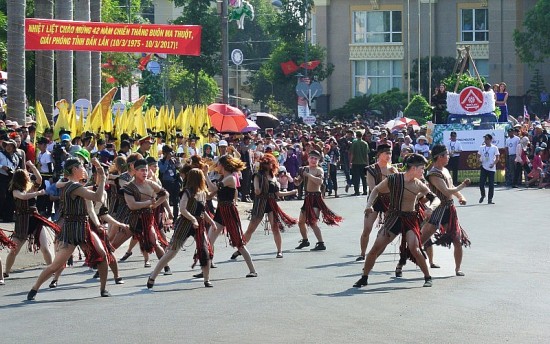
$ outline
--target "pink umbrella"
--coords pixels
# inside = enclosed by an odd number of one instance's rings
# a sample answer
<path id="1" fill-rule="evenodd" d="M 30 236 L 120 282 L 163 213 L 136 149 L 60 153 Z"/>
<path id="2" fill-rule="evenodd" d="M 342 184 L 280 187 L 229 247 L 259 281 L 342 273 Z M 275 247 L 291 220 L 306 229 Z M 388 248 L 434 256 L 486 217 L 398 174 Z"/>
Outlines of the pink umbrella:
<path id="1" fill-rule="evenodd" d="M 256 131 L 260 129 L 260 127 L 253 121 L 249 119 L 246 120 L 248 124 L 243 130 L 240 131 L 243 133 L 251 132 L 252 131 Z"/>

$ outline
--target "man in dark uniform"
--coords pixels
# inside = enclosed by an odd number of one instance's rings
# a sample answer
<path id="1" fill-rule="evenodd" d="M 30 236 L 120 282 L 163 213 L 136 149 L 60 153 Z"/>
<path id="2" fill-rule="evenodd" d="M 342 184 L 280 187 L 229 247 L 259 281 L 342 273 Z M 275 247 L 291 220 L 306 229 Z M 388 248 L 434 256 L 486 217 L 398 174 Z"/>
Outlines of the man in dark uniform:
<path id="1" fill-rule="evenodd" d="M 241 154 L 240 159 L 245 163 L 246 167 L 245 169 L 241 171 L 242 179 L 240 188 L 241 200 L 243 202 L 251 202 L 250 195 L 251 188 L 252 166 L 252 160 L 250 154 L 250 145 L 251 137 L 247 134 L 245 134 L 242 142 L 239 146 L 238 151 Z"/>
<path id="2" fill-rule="evenodd" d="M 139 147 L 136 152 L 141 154 L 142 155 L 144 159 L 149 156 L 149 151 L 153 142 L 152 137 L 148 135 L 143 137 L 142 137 L 138 140 L 139 146 Z"/>

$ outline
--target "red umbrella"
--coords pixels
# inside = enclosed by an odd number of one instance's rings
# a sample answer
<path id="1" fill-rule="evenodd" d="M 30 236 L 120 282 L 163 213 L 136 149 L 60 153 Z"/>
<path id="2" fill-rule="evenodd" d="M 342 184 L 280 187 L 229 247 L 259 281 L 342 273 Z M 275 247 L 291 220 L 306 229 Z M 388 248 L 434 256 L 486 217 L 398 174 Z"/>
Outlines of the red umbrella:
<path id="1" fill-rule="evenodd" d="M 226 104 L 214 103 L 206 107 L 213 127 L 220 132 L 240 132 L 249 125 L 247 121 L 246 117 L 242 111 L 235 107 L 230 106 Z"/>

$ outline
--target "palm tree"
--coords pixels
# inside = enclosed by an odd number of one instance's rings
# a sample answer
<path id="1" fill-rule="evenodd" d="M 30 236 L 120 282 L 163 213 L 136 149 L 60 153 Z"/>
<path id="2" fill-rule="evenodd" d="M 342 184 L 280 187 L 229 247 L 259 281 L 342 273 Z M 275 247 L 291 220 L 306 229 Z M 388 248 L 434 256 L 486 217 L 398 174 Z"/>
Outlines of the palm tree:
<path id="1" fill-rule="evenodd" d="M 53 110 L 54 94 L 54 52 L 50 50 L 43 51 L 37 51 L 35 54 L 35 94 L 36 100 L 41 102 L 46 113 L 51 114 Z M 54 7 L 53 0 L 35 0 L 35 17 L 38 18 L 53 19 L 53 15 Z"/>
<path id="2" fill-rule="evenodd" d="M 102 95 L 101 92 L 101 52 L 91 52 L 91 100 L 92 104 L 97 104 L 100 100 Z M 102 0 L 91 0 L 90 5 L 90 12 L 91 21 L 96 22 L 101 22 L 101 10 Z"/>
<path id="3" fill-rule="evenodd" d="M 91 100 L 91 53 L 88 51 L 79 51 L 75 52 L 76 74 L 76 84 L 77 86 L 76 95 L 78 99 L 82 98 Z M 90 21 L 90 0 L 74 0 L 75 8 L 74 19 L 77 21 Z"/>
<path id="4" fill-rule="evenodd" d="M 8 29 L 7 38 L 7 51 L 9 57 L 7 67 L 9 77 L 8 80 L 8 96 L 7 100 L 8 110 L 8 118 L 23 123 L 25 122 L 26 108 L 25 81 L 25 51 L 24 47 L 25 39 L 24 22 L 25 18 L 26 4 L 26 0 L 7 0 Z"/>
<path id="5" fill-rule="evenodd" d="M 71 105 L 73 102 L 73 95 L 74 91 L 73 82 L 73 65 L 74 61 L 73 56 L 73 51 L 58 51 L 55 53 L 56 57 L 57 93 L 58 99 L 66 99 Z M 56 19 L 65 20 L 73 20 L 73 0 L 65 0 L 61 1 L 57 1 L 55 7 L 55 15 Z"/>

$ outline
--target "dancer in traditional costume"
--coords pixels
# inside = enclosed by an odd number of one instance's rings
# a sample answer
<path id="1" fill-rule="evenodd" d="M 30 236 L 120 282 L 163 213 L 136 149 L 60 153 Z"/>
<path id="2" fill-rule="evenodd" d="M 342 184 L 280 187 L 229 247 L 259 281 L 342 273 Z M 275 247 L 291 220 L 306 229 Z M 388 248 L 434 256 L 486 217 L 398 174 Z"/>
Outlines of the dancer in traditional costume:
<path id="1" fill-rule="evenodd" d="M 433 249 L 430 238 L 435 234 L 435 244 L 447 247 L 454 246 L 455 271 L 456 276 L 464 276 L 461 266 L 463 251 L 462 247 L 468 247 L 471 243 L 466 232 L 459 223 L 456 208 L 453 203 L 453 196 L 456 197 L 461 205 L 466 205 L 466 198 L 459 192 L 464 188 L 470 184 L 470 180 L 466 179 L 458 186 L 454 188 L 452 178 L 447 168 L 445 168 L 449 161 L 449 154 L 445 145 L 435 145 L 432 150 L 433 166 L 428 173 L 427 177 L 430 189 L 441 200 L 441 204 L 433 211 L 428 222 L 422 227 L 421 234 L 421 239 L 426 248 L 426 252 L 429 256 L 433 255 Z M 435 232 L 439 229 L 439 233 Z"/>
<path id="2" fill-rule="evenodd" d="M 193 167 L 186 175 L 186 185 L 179 204 L 180 214 L 174 224 L 174 233 L 166 252 L 160 260 L 150 275 L 147 282 L 147 288 L 150 289 L 154 287 L 155 279 L 163 268 L 166 270 L 167 265 L 177 254 L 190 236 L 194 237 L 196 244 L 193 267 L 199 260 L 202 271 L 205 287 L 211 287 L 213 286 L 209 279 L 210 265 L 213 254 L 205 226 L 205 222 L 210 222 L 212 226 L 216 226 L 205 211 L 205 205 L 207 193 L 207 188 L 204 173 L 199 169 Z"/>
<path id="3" fill-rule="evenodd" d="M 63 201 L 63 222 L 61 232 L 58 238 L 60 243 L 57 253 L 53 262 L 42 271 L 34 285 L 27 295 L 27 300 L 34 300 L 37 293 L 41 285 L 55 272 L 62 268 L 65 263 L 72 254 L 75 248 L 79 245 L 84 248 L 89 245 L 95 245 L 90 234 L 90 224 L 85 200 L 89 200 L 100 202 L 104 194 L 105 182 L 105 175 L 103 169 L 97 159 L 92 160 L 93 165 L 98 169 L 98 182 L 97 189 L 94 193 L 81 185 L 80 181 L 89 179 L 87 173 L 80 161 L 75 158 L 70 158 L 65 161 L 64 168 L 64 173 L 68 181 L 62 189 L 61 194 Z M 100 296 L 105 297 L 111 296 L 105 288 L 107 279 L 107 255 L 103 250 L 103 254 L 97 266 L 100 276 Z"/>
<path id="4" fill-rule="evenodd" d="M 217 171 L 221 176 L 216 184 L 212 183 L 207 177 L 207 184 L 210 192 L 217 195 L 218 205 L 214 217 L 215 226 L 211 227 L 209 231 L 209 238 L 213 247 L 216 239 L 225 228 L 229 238 L 229 242 L 232 247 L 237 248 L 237 252 L 242 255 L 249 269 L 249 273 L 245 277 L 258 277 L 249 252 L 246 247 L 246 241 L 243 234 L 239 214 L 235 204 L 237 193 L 236 179 L 234 174 L 246 168 L 245 164 L 240 160 L 229 155 L 225 155 L 220 157 L 216 165 Z M 207 173 L 209 167 L 205 166 L 204 173 Z"/>
<path id="5" fill-rule="evenodd" d="M 313 150 L 309 153 L 308 160 L 308 166 L 301 169 L 301 171 L 295 179 L 295 183 L 298 185 L 303 183 L 305 192 L 304 204 L 302 206 L 298 224 L 302 238 L 299 245 L 296 249 L 300 249 L 310 246 L 307 234 L 307 226 L 311 227 L 317 240 L 316 246 L 310 250 L 315 251 L 327 250 L 318 223 L 318 221 L 322 213 L 324 223 L 330 226 L 338 225 L 343 219 L 328 208 L 323 199 L 321 193 L 321 187 L 323 183 L 323 170 L 318 165 L 321 155 L 317 150 Z"/>
<path id="6" fill-rule="evenodd" d="M 4 248 L 2 247 L 6 247 L 9 249 L 16 247 L 16 243 L 11 240 L 4 232 L 4 230 L 0 228 L 0 249 Z M 1 257 L 0 258 L 0 285 L 4 285 L 5 284 L 3 272 L 3 267 Z"/>
<path id="7" fill-rule="evenodd" d="M 28 161 L 26 165 L 32 172 L 32 178 L 26 170 L 21 169 L 15 170 L 10 186 L 10 191 L 12 192 L 15 204 L 15 225 L 14 232 L 11 238 L 16 245 L 11 250 L 6 259 L 6 268 L 3 277 L 8 277 L 16 257 L 27 240 L 29 251 L 34 252 L 41 251 L 47 265 L 52 264 L 52 256 L 49 246 L 52 244 L 48 237 L 48 228 L 56 234 L 60 232 L 59 226 L 39 214 L 36 207 L 36 198 L 46 193 L 44 189 L 38 191 L 42 183 L 42 178 L 38 170 L 32 162 Z"/>
<path id="8" fill-rule="evenodd" d="M 158 184 L 147 178 L 148 172 L 147 160 L 141 159 L 134 162 L 134 179 L 123 188 L 126 203 L 130 211 L 128 219 L 128 223 L 135 239 L 139 241 L 141 251 L 149 253 L 155 252 L 159 260 L 163 256 L 164 251 L 160 244 L 161 243 L 167 246 L 168 244 L 160 234 L 160 230 L 157 225 L 154 218 L 154 209 L 164 203 L 169 197 L 168 193 Z M 170 274 L 170 268 L 166 265 L 164 273 Z"/>
<path id="9" fill-rule="evenodd" d="M 423 273 L 425 281 L 424 287 L 432 287 L 432 280 L 421 248 L 420 229 L 421 219 L 416 208 L 417 202 L 424 197 L 428 198 L 431 203 L 426 209 L 427 215 L 440 204 L 439 200 L 420 179 L 423 175 L 424 169 L 427 162 L 423 156 L 418 154 L 411 154 L 405 160 L 406 172 L 392 174 L 374 188 L 369 196 L 365 213 L 368 215 L 374 211 L 373 205 L 379 193 L 390 193 L 390 203 L 384 224 L 366 258 L 362 277 L 352 286 L 357 287 L 367 286 L 368 282 L 368 275 L 372 269 L 377 258 L 392 241 L 400 234 L 402 235 L 401 254 L 409 258 L 419 266 Z"/>
<path id="10" fill-rule="evenodd" d="M 245 243 L 250 242 L 251 237 L 261 222 L 265 214 L 267 213 L 277 251 L 276 258 L 283 258 L 282 249 L 282 238 L 280 232 L 284 225 L 290 227 L 296 224 L 297 220 L 291 217 L 280 208 L 277 202 L 278 198 L 297 194 L 297 190 L 283 192 L 279 191 L 279 185 L 276 178 L 278 170 L 278 160 L 271 154 L 266 154 L 259 160 L 259 171 L 254 176 L 253 180 L 255 196 L 252 211 L 252 216 L 247 229 L 244 235 Z M 230 258 L 235 259 L 240 254 L 238 250 Z"/>
<path id="11" fill-rule="evenodd" d="M 389 175 L 398 172 L 396 168 L 391 165 L 392 149 L 390 145 L 382 144 L 377 147 L 377 162 L 366 167 L 367 183 L 369 190 L 373 190 L 375 186 L 382 182 Z M 363 231 L 360 240 L 360 246 L 361 252 L 356 261 L 364 261 L 370 235 L 376 219 L 381 226 L 384 220 L 384 216 L 389 207 L 389 201 L 390 195 L 380 193 L 373 206 L 374 211 L 368 215 L 365 212 Z"/>

